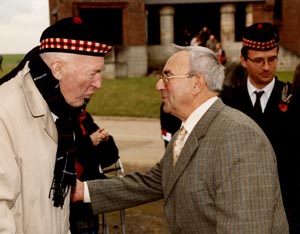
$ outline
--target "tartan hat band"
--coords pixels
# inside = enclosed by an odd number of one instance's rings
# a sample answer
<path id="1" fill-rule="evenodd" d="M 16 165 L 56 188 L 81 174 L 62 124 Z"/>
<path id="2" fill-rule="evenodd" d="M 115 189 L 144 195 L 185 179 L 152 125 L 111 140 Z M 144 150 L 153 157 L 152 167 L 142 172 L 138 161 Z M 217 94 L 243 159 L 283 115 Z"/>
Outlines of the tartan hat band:
<path id="1" fill-rule="evenodd" d="M 40 53 L 47 52 L 58 52 L 71 53 L 94 56 L 99 56 L 104 57 L 112 48 L 111 43 L 112 39 L 111 36 L 102 31 L 101 29 L 97 24 L 97 22 L 85 20 L 85 21 L 79 17 L 70 17 L 59 20 L 55 23 L 44 30 L 40 38 L 40 45 L 39 49 Z"/>
<path id="2" fill-rule="evenodd" d="M 275 40 L 276 39 L 269 40 L 271 41 L 263 42 L 255 41 L 244 38 L 243 37 L 242 45 L 245 47 L 247 47 L 259 50 L 266 50 L 271 49 L 277 46 L 278 45 Z"/>
<path id="3" fill-rule="evenodd" d="M 112 46 L 97 42 L 90 41 L 78 40 L 63 38 L 46 38 L 41 41 L 40 48 L 40 50 L 45 51 L 51 52 L 52 51 L 57 51 L 74 53 L 83 54 L 89 54 L 93 55 L 98 54 L 99 56 L 103 56 L 107 53 L 112 49 Z"/>

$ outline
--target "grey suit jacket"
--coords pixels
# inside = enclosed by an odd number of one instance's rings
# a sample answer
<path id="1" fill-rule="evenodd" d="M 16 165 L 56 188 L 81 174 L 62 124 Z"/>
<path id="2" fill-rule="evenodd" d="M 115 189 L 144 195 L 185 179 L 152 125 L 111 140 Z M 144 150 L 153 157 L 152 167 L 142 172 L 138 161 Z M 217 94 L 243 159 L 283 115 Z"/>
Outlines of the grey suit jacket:
<path id="1" fill-rule="evenodd" d="M 220 98 L 212 105 L 196 125 L 187 140 L 174 169 L 172 165 L 172 147 L 175 136 L 171 141 L 161 161 L 152 168 L 145 174 L 137 173 L 130 174 L 122 178 L 88 182 L 92 205 L 95 213 L 99 213 L 122 209 L 161 199 L 165 200 L 165 212 L 169 225 L 171 233 L 194 234 L 199 233 L 208 234 L 212 233 L 233 234 L 285 234 L 289 232 L 285 212 L 283 206 L 277 172 L 275 155 L 269 142 L 263 132 L 254 121 L 239 111 L 224 105 Z"/>

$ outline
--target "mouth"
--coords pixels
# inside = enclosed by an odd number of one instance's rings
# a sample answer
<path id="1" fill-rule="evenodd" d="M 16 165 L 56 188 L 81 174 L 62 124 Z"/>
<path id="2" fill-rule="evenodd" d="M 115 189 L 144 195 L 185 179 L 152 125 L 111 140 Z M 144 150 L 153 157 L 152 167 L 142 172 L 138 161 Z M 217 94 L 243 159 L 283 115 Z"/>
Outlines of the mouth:
<path id="1" fill-rule="evenodd" d="M 88 97 L 89 98 L 95 94 L 93 93 L 89 93 L 91 94 L 85 94 L 85 98 Z"/>
<path id="2" fill-rule="evenodd" d="M 272 74 L 272 73 L 267 72 L 263 72 L 262 74 L 261 72 L 261 76 L 265 78 L 267 78 L 273 75 Z"/>
<path id="3" fill-rule="evenodd" d="M 162 102 L 166 102 L 166 100 L 169 99 L 165 96 L 162 96 Z"/>

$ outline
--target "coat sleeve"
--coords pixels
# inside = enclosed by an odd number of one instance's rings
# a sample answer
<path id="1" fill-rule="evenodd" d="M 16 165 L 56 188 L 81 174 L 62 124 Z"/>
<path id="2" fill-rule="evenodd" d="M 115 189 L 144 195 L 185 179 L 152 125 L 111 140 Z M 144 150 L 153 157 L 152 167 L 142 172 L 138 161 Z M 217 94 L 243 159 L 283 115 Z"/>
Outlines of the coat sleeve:
<path id="1" fill-rule="evenodd" d="M 93 211 L 96 214 L 110 212 L 132 207 L 150 202 L 159 200 L 163 198 L 163 195 L 161 185 L 161 170 L 160 163 L 158 163 L 146 173 L 138 173 L 138 172 L 129 174 L 123 177 L 114 177 L 110 179 L 102 180 L 87 181 L 89 191 L 91 199 Z"/>
<path id="2" fill-rule="evenodd" d="M 17 212 L 15 209 L 15 205 L 20 191 L 20 172 L 18 166 L 17 157 L 13 149 L 12 144 L 13 139 L 9 134 L 7 130 L 7 126 L 5 125 L 2 117 L 0 115 L 0 234 L 12 233 L 16 233 L 15 216 Z"/>

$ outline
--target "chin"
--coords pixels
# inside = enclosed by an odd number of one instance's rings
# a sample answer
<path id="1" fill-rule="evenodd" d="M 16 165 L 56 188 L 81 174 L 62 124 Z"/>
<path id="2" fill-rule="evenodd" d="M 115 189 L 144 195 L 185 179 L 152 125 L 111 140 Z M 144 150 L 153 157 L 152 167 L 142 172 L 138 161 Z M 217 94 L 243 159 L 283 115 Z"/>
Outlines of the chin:
<path id="1" fill-rule="evenodd" d="M 85 104 L 85 101 L 83 100 L 81 101 L 80 101 L 69 103 L 68 104 L 73 107 L 79 107 Z"/>
<path id="2" fill-rule="evenodd" d="M 166 113 L 170 113 L 171 110 L 170 109 L 167 105 L 164 104 L 163 107 L 163 111 Z"/>

